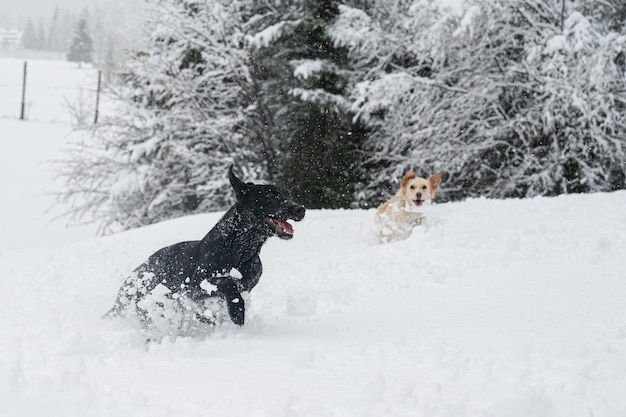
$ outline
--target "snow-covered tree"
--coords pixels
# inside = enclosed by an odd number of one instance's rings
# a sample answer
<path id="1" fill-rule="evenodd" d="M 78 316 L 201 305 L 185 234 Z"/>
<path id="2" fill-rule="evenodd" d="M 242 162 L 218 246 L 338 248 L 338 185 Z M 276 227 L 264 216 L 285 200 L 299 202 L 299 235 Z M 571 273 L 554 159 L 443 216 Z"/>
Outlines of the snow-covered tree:
<path id="1" fill-rule="evenodd" d="M 442 66 L 447 60 L 443 46 L 460 19 L 449 10 L 441 8 L 436 1 L 397 0 L 393 2 L 372 1 L 366 7 L 340 6 L 340 15 L 331 30 L 336 42 L 350 50 L 351 65 L 355 68 L 355 85 L 352 90 L 352 108 L 358 118 L 365 121 L 375 129 L 366 144 L 365 150 L 368 157 L 364 165 L 367 170 L 374 171 L 370 181 L 361 184 L 360 197 L 371 205 L 378 205 L 396 191 L 398 182 L 408 168 L 426 176 L 432 174 L 427 167 L 421 167 L 406 157 L 411 147 L 411 130 L 418 116 L 417 109 L 409 106 L 416 88 L 435 83 L 430 78 L 435 69 Z M 422 103 L 427 106 L 433 103 Z"/>
<path id="2" fill-rule="evenodd" d="M 44 26 L 43 20 L 40 20 L 38 25 L 37 40 L 38 45 L 41 50 L 45 50 L 46 48 L 47 43 Z"/>
<path id="3" fill-rule="evenodd" d="M 46 38 L 47 42 L 47 49 L 53 51 L 62 50 L 67 46 L 63 44 L 63 40 L 61 34 L 60 14 L 60 10 L 58 6 L 55 6 L 53 14 Z"/>
<path id="4" fill-rule="evenodd" d="M 347 207 L 355 204 L 376 205 L 394 192 L 396 182 L 409 167 L 424 177 L 441 170 L 446 174 L 439 197 L 457 199 L 470 196 L 521 197 L 625 188 L 626 132 L 626 38 L 605 11 L 618 6 L 619 0 L 603 0 L 604 8 L 590 8 L 590 0 L 559 2 L 499 0 L 468 0 L 461 13 L 444 8 L 439 0 L 356 0 L 340 4 L 334 0 L 310 1 L 155 0 L 143 47 L 135 52 L 125 74 L 123 86 L 115 89 L 122 109 L 95 128 L 89 143 L 79 148 L 66 173 L 69 188 L 62 198 L 75 201 L 73 215 L 95 215 L 107 226 L 135 227 L 180 215 L 224 208 L 231 203 L 225 172 L 230 162 L 244 168 L 246 178 L 263 178 L 286 185 L 308 207 Z"/>
<path id="5" fill-rule="evenodd" d="M 616 33 L 603 33 L 587 18 L 573 10 L 564 22 L 563 31 L 554 33 L 542 44 L 531 45 L 527 48 L 526 65 L 531 84 L 537 92 L 534 102 L 535 106 L 523 115 L 527 127 L 526 132 L 529 154 L 524 157 L 530 178 L 525 182 L 520 179 L 519 183 L 523 184 L 524 195 L 553 194 L 594 191 L 606 191 L 624 188 L 624 181 L 626 149 L 626 94 L 625 69 L 618 59 L 626 47 L 626 38 Z"/>
<path id="6" fill-rule="evenodd" d="M 362 123 L 354 122 L 346 95 L 349 82 L 347 50 L 335 43 L 328 30 L 339 12 L 337 0 L 316 1 L 306 0 L 292 3 L 292 7 L 284 9 L 282 13 L 265 15 L 265 26 L 248 40 L 252 47 L 252 74 L 259 91 L 261 107 L 257 107 L 256 120 L 270 127 L 269 141 L 276 160 L 275 175 L 280 182 L 292 190 L 299 201 L 311 208 L 330 207 L 349 207 L 354 201 L 354 186 L 365 178 L 361 169 L 361 147 L 367 132 Z"/>
<path id="7" fill-rule="evenodd" d="M 21 40 L 22 46 L 23 48 L 33 50 L 37 50 L 41 49 L 41 45 L 39 44 L 37 36 L 34 25 L 32 19 L 28 19 L 27 23 L 24 29 Z"/>
<path id="8" fill-rule="evenodd" d="M 561 7 L 561 27 L 563 28 L 569 13 L 573 10 L 577 11 L 586 17 L 602 25 L 607 29 L 623 33 L 625 28 L 626 20 L 626 2 L 623 0 L 559 0 Z"/>
<path id="9" fill-rule="evenodd" d="M 77 17 L 73 10 L 69 9 L 62 9 L 57 6 L 54 11 L 48 27 L 46 37 L 47 49 L 51 51 L 67 53 L 69 44 L 75 35 L 76 34 L 77 24 L 81 17 L 86 17 L 84 10 L 81 16 Z"/>
<path id="10" fill-rule="evenodd" d="M 79 66 L 83 63 L 92 63 L 93 47 L 93 41 L 89 32 L 88 25 L 88 15 L 84 13 L 77 22 L 74 35 L 69 46 L 69 50 L 67 56 L 67 60 L 71 62 L 75 62 L 79 64 Z"/>
<path id="11" fill-rule="evenodd" d="M 119 68 L 116 64 L 114 57 L 114 51 L 118 50 L 116 43 L 120 44 L 120 50 L 126 49 L 126 44 L 121 36 L 115 35 L 122 32 L 126 24 L 125 14 L 126 10 L 122 7 L 113 9 L 111 8 L 104 8 L 97 3 L 91 10 L 90 15 L 91 16 L 90 23 L 91 32 L 94 40 L 94 61 L 104 74 L 105 85 L 112 81 L 114 74 Z M 114 21 L 108 18 L 110 14 L 115 14 L 117 19 Z"/>
<path id="12" fill-rule="evenodd" d="M 448 172 L 441 196 L 460 199 L 467 196 L 520 197 L 624 188 L 626 139 L 624 107 L 626 99 L 623 59 L 625 40 L 622 35 L 605 30 L 606 25 L 583 15 L 572 5 L 564 9 L 557 2 L 498 0 L 478 0 L 466 2 L 463 16 L 458 16 L 427 0 L 395 2 L 405 13 L 393 13 L 391 21 L 383 23 L 380 17 L 389 15 L 379 11 L 368 15 L 345 9 L 342 20 L 358 24 L 364 34 L 350 46 L 356 62 L 372 62 L 368 75 L 355 89 L 354 108 L 362 118 L 379 126 L 370 143 L 371 162 L 381 170 L 380 183 L 370 183 L 369 196 L 375 198 L 380 188 L 401 176 L 401 172 L 410 167 L 426 175 L 436 171 Z"/>
<path id="13" fill-rule="evenodd" d="M 89 25 L 94 42 L 94 60 L 97 64 L 98 68 L 102 70 L 103 80 L 106 86 L 114 81 L 116 73 L 120 71 L 127 58 L 127 54 L 133 47 L 135 40 L 140 38 L 141 30 L 141 18 L 144 5 L 143 0 L 129 0 L 122 2 L 114 2 L 114 8 L 111 3 L 97 3 L 90 8 L 90 20 Z"/>
<path id="14" fill-rule="evenodd" d="M 234 163 L 244 170 L 246 179 L 258 176 L 258 164 L 247 163 L 258 158 L 245 133 L 242 100 L 248 77 L 245 52 L 241 47 L 243 40 L 238 11 L 239 3 L 228 0 L 160 0 L 153 3 L 146 29 L 145 48 L 136 51 L 125 73 L 124 84 L 116 90 L 120 107 L 116 113 L 94 128 L 92 138 L 76 150 L 64 175 L 67 180 L 68 191 L 61 196 L 62 200 L 73 201 L 74 221 L 83 216 L 101 219 L 104 228 L 131 228 L 186 214 L 223 209 L 233 202 L 226 174 L 228 165 Z"/>

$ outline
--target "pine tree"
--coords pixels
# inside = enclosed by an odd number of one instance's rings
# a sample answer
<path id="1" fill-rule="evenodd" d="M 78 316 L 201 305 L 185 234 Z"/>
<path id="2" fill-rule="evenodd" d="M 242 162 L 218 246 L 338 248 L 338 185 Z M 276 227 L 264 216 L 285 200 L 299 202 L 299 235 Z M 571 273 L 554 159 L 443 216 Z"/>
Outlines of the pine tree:
<path id="1" fill-rule="evenodd" d="M 46 48 L 47 43 L 46 38 L 44 27 L 43 20 L 39 20 L 39 26 L 37 36 L 37 41 L 38 49 L 43 50 L 47 49 Z"/>
<path id="2" fill-rule="evenodd" d="M 47 49 L 52 51 L 63 50 L 59 48 L 58 42 L 59 36 L 59 17 L 60 11 L 58 6 L 55 6 L 52 17 L 50 25 L 48 30 L 47 41 Z"/>
<path id="3" fill-rule="evenodd" d="M 277 159 L 275 168 L 277 180 L 292 190 L 299 201 L 311 208 L 325 208 L 348 207 L 355 201 L 355 184 L 365 178 L 360 168 L 361 156 L 360 149 L 368 130 L 361 124 L 353 122 L 347 97 L 349 83 L 347 71 L 347 50 L 335 45 L 327 30 L 338 14 L 338 2 L 333 0 L 315 1 L 306 0 L 295 4 L 278 18 L 270 22 L 251 40 L 257 47 L 252 56 L 252 76 L 260 87 L 263 104 L 260 115 L 264 125 L 271 128 L 270 143 Z"/>
<path id="4" fill-rule="evenodd" d="M 67 60 L 71 62 L 75 62 L 79 64 L 79 66 L 83 63 L 92 63 L 93 45 L 93 41 L 89 33 L 87 21 L 87 14 L 83 12 L 83 14 L 77 23 L 75 32 L 70 44 L 67 56 Z"/>
<path id="5" fill-rule="evenodd" d="M 34 25 L 32 19 L 28 19 L 28 20 L 21 39 L 22 45 L 23 48 L 33 50 L 39 49 L 39 46 L 37 36 Z"/>

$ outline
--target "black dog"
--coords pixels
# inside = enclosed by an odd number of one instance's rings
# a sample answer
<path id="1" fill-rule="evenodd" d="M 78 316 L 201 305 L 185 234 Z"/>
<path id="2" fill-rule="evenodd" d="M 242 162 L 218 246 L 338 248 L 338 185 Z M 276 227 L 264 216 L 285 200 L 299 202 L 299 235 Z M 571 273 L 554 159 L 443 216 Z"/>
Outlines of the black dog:
<path id="1" fill-rule="evenodd" d="M 114 317 L 124 314 L 130 306 L 134 306 L 144 325 L 148 325 L 150 318 L 141 317 L 143 308 L 140 302 L 160 284 L 168 288 L 167 299 L 179 301 L 185 300 L 187 310 L 190 302 L 195 306 L 210 297 L 219 297 L 226 303 L 228 314 L 233 323 L 243 326 L 245 318 L 245 303 L 241 293 L 251 291 L 258 282 L 262 273 L 262 266 L 259 255 L 262 246 L 268 238 L 275 235 L 283 239 L 292 239 L 294 230 L 287 220 L 301 221 L 304 217 L 306 208 L 293 202 L 289 190 L 273 185 L 258 185 L 243 182 L 236 177 L 231 166 L 229 170 L 229 180 L 235 192 L 237 201 L 224 215 L 202 240 L 182 242 L 160 249 L 152 255 L 127 278 L 118 293 L 115 304 L 105 317 Z M 216 290 L 209 292 L 205 280 Z"/>

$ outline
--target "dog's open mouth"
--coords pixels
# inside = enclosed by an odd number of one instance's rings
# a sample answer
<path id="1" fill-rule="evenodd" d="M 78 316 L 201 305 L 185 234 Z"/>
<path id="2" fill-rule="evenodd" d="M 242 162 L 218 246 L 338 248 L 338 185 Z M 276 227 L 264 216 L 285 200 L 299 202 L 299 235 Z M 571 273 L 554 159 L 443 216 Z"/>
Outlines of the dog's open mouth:
<path id="1" fill-rule="evenodd" d="M 265 219 L 267 224 L 273 229 L 280 238 L 285 239 L 289 239 L 293 237 L 294 230 L 291 224 L 286 221 L 281 220 L 273 217 L 269 217 Z"/>
<path id="2" fill-rule="evenodd" d="M 419 207 L 424 203 L 424 200 L 413 200 L 414 204 Z"/>

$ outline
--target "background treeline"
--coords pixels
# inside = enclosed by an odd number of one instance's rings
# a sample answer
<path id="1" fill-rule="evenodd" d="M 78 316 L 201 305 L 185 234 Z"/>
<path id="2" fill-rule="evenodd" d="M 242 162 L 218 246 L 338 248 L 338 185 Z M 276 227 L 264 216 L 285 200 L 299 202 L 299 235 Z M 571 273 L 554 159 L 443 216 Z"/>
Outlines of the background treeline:
<path id="1" fill-rule="evenodd" d="M 73 62 L 93 62 L 103 71 L 106 81 L 112 81 L 116 73 L 120 71 L 122 64 L 126 59 L 126 49 L 138 35 L 137 25 L 140 18 L 140 11 L 142 7 L 137 0 L 129 1 L 109 4 L 113 2 L 101 2 L 77 11 L 67 7 L 55 7 L 51 15 L 38 19 L 28 18 L 19 26 L 22 31 L 20 46 L 24 52 L 24 56 L 64 57 Z M 36 15 L 37 10 L 31 12 Z"/>
<path id="2" fill-rule="evenodd" d="M 626 1 L 469 0 L 461 12 L 449 10 L 430 0 L 288 0 L 153 0 L 142 47 L 134 51 L 113 92 L 119 111 L 91 129 L 91 138 L 73 150 L 64 174 L 68 187 L 61 200 L 72 204 L 72 220 L 99 219 L 105 230 L 131 228 L 182 215 L 226 208 L 233 200 L 224 172 L 233 162 L 247 179 L 272 181 L 290 187 L 298 200 L 310 208 L 374 207 L 394 192 L 401 173 L 410 168 L 425 176 L 441 170 L 446 177 L 439 197 L 450 200 L 479 196 L 501 198 L 615 190 L 625 188 L 626 114 L 626 37 L 623 32 Z"/>

